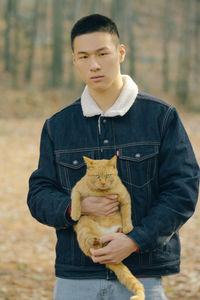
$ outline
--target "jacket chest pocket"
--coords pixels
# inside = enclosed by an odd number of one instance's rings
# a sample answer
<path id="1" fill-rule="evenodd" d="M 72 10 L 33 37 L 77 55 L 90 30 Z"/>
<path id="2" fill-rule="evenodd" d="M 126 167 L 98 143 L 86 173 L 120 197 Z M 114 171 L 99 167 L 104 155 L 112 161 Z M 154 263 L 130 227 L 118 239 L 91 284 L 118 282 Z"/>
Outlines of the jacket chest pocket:
<path id="1" fill-rule="evenodd" d="M 84 176 L 86 171 L 86 166 L 82 156 L 86 156 L 93 159 L 94 157 L 94 153 L 92 152 L 88 152 L 84 151 L 86 152 L 72 152 L 68 153 L 64 152 L 57 152 L 56 155 L 56 159 L 58 174 L 59 179 L 60 183 L 63 188 L 68 190 L 71 191 L 73 187 L 76 183 L 78 181 Z"/>
<path id="2" fill-rule="evenodd" d="M 150 182 L 154 178 L 156 169 L 156 160 L 158 152 L 158 146 L 152 145 L 138 145 L 136 146 L 132 146 L 120 149 L 119 150 L 119 174 L 122 180 L 126 183 L 134 186 L 140 188 L 144 186 Z"/>

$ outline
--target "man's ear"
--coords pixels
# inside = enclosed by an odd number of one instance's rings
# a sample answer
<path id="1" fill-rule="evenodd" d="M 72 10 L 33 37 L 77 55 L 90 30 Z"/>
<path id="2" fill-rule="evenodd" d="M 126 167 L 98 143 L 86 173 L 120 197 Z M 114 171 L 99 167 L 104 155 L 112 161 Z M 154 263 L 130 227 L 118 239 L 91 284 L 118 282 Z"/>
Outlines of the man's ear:
<path id="1" fill-rule="evenodd" d="M 72 52 L 72 56 L 73 64 L 75 64 L 75 56 L 74 52 Z"/>
<path id="2" fill-rule="evenodd" d="M 120 58 L 120 63 L 124 61 L 126 55 L 126 51 L 125 46 L 124 44 L 120 44 L 119 48 Z"/>

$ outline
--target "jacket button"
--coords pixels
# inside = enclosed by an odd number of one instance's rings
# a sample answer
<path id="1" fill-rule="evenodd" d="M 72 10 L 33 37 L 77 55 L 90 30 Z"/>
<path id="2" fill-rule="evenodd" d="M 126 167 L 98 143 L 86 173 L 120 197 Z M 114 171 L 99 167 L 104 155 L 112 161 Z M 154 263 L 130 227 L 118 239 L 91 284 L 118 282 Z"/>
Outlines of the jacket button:
<path id="1" fill-rule="evenodd" d="M 108 138 L 107 140 L 106 138 L 103 143 L 106 144 L 110 143 L 109 142 Z"/>
<path id="2" fill-rule="evenodd" d="M 105 119 L 103 119 L 103 123 L 106 123 L 108 121 Z"/>
<path id="3" fill-rule="evenodd" d="M 142 156 L 140 155 L 142 154 L 139 153 L 135 154 L 136 159 L 137 158 L 140 158 Z"/>
<path id="4" fill-rule="evenodd" d="M 76 161 L 75 159 L 73 162 L 73 165 L 77 165 L 78 163 L 77 159 Z"/>

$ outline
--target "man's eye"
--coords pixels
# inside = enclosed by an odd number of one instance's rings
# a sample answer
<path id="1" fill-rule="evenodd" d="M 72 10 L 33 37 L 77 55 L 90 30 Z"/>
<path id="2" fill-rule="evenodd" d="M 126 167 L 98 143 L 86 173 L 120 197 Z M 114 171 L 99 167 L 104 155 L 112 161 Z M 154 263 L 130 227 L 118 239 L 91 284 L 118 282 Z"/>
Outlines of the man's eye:
<path id="1" fill-rule="evenodd" d="M 87 59 L 89 57 L 85 55 L 85 56 L 78 57 L 80 58 L 78 59 Z"/>
<path id="2" fill-rule="evenodd" d="M 100 53 L 100 56 L 104 56 L 108 54 L 106 53 Z"/>

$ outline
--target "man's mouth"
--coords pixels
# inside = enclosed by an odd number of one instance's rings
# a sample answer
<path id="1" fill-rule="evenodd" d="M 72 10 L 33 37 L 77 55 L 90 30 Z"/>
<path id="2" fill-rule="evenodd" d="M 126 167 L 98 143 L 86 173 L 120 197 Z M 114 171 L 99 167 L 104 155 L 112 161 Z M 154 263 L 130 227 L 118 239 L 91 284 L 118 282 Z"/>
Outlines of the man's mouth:
<path id="1" fill-rule="evenodd" d="M 91 79 L 95 81 L 101 80 L 104 76 L 98 75 L 100 76 L 92 76 Z"/>

